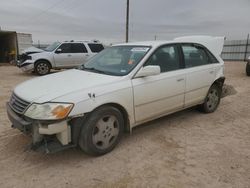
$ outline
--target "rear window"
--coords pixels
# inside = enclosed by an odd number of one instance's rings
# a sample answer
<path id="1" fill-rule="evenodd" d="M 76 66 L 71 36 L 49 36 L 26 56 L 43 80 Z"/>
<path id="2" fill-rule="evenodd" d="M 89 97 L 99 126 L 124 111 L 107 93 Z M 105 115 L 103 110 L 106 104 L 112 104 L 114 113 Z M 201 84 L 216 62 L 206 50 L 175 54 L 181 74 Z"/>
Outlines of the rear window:
<path id="1" fill-rule="evenodd" d="M 98 44 L 90 43 L 88 45 L 91 50 L 93 53 L 97 53 L 103 50 L 104 48 L 102 44 Z"/>
<path id="2" fill-rule="evenodd" d="M 190 44 L 191 45 L 187 44 L 188 45 L 183 45 L 182 48 L 184 56 L 185 64 L 187 68 L 189 67 L 193 67 L 198 66 L 210 64 L 211 62 L 204 48 Z"/>

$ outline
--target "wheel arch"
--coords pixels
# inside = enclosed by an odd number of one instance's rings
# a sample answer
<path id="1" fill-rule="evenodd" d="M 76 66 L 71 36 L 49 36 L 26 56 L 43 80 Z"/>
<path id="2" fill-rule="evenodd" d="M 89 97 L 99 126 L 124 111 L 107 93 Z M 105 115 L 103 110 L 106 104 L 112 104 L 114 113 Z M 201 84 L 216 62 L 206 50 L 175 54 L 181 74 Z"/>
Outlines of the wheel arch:
<path id="1" fill-rule="evenodd" d="M 72 130 L 71 134 L 72 138 L 72 142 L 77 145 L 79 138 L 81 130 L 84 125 L 84 123 L 87 119 L 91 113 L 100 108 L 106 106 L 110 106 L 115 108 L 119 110 L 121 113 L 123 117 L 124 121 L 124 132 L 130 132 L 130 125 L 129 116 L 127 110 L 121 105 L 117 103 L 107 103 L 100 105 L 93 109 L 92 111 L 84 113 L 84 116 L 80 117 L 78 117 L 74 118 L 69 121 L 69 124 L 72 125 Z"/>
<path id="2" fill-rule="evenodd" d="M 225 81 L 225 77 L 223 76 L 224 77 L 220 77 L 214 81 L 212 85 L 216 85 L 220 87 L 221 88 L 222 88 Z"/>
<path id="3" fill-rule="evenodd" d="M 206 96 L 206 97 L 205 97 L 203 102 L 204 102 L 208 94 L 211 87 L 214 85 L 218 86 L 221 90 L 220 92 L 222 92 L 222 89 L 225 81 L 225 77 L 223 76 L 218 78 L 211 84 L 211 85 L 208 90 Z"/>
<path id="4" fill-rule="evenodd" d="M 124 128 L 125 132 L 129 132 L 130 130 L 130 125 L 129 116 L 127 111 L 122 105 L 117 103 L 112 103 L 112 102 L 110 103 L 106 103 L 99 106 L 92 110 L 92 112 L 99 108 L 106 106 L 110 106 L 115 108 L 119 110 L 121 113 L 123 117 L 124 121 Z"/>
<path id="5" fill-rule="evenodd" d="M 34 66 L 35 66 L 41 61 L 46 61 L 49 65 L 51 69 L 52 67 L 52 66 L 51 62 L 47 59 L 39 59 L 35 61 Z"/>

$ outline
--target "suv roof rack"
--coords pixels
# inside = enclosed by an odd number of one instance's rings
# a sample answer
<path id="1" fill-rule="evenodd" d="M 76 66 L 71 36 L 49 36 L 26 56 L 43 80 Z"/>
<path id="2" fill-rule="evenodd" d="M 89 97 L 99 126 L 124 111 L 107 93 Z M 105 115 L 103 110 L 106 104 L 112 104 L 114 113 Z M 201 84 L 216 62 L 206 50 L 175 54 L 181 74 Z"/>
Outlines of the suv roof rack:
<path id="1" fill-rule="evenodd" d="M 71 40 L 69 41 L 67 40 L 63 42 L 80 42 L 93 43 L 100 43 L 100 41 L 95 39 L 93 40 L 88 40 L 90 41 L 85 40 L 81 41 L 82 40 L 77 41 Z"/>

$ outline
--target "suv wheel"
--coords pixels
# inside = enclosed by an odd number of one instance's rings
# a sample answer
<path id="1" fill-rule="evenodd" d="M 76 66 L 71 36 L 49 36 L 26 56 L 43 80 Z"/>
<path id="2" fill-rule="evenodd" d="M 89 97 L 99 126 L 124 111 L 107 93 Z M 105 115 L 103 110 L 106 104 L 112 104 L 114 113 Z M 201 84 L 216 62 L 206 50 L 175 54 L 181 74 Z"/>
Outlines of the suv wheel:
<path id="1" fill-rule="evenodd" d="M 206 97 L 205 101 L 201 106 L 201 111 L 205 112 L 206 113 L 210 113 L 214 112 L 217 108 L 220 102 L 222 90 L 219 86 L 214 84 L 214 85 L 211 86 Z"/>
<path id="2" fill-rule="evenodd" d="M 49 63 L 45 61 L 38 61 L 40 62 L 36 63 L 35 68 L 35 72 L 39 75 L 45 75 L 50 73 L 50 70 L 51 68 Z"/>
<path id="3" fill-rule="evenodd" d="M 88 154 L 95 155 L 102 155 L 107 153 L 111 151 L 118 143 L 120 139 L 123 132 L 124 126 L 124 120 L 122 115 L 120 111 L 117 109 L 113 107 L 109 106 L 104 106 L 100 108 L 99 108 L 91 113 L 90 115 L 84 123 L 84 124 L 81 131 L 79 141 L 79 145 L 82 150 Z"/>
<path id="4" fill-rule="evenodd" d="M 246 67 L 246 72 L 247 76 L 250 76 L 250 62 L 247 62 Z"/>

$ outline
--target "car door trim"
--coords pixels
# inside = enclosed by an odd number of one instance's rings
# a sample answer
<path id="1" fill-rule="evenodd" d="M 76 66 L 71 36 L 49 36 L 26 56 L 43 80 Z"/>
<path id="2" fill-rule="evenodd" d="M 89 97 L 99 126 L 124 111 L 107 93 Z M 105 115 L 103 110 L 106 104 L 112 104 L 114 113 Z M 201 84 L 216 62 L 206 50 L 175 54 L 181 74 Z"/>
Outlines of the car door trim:
<path id="1" fill-rule="evenodd" d="M 135 105 L 135 107 L 139 107 L 143 105 L 145 105 L 156 102 L 167 99 L 178 96 L 185 94 L 183 93 L 178 93 L 178 94 L 166 97 L 165 97 L 155 100 L 148 102 Z"/>

